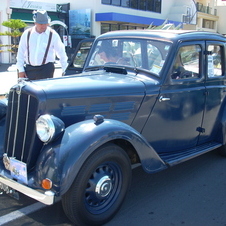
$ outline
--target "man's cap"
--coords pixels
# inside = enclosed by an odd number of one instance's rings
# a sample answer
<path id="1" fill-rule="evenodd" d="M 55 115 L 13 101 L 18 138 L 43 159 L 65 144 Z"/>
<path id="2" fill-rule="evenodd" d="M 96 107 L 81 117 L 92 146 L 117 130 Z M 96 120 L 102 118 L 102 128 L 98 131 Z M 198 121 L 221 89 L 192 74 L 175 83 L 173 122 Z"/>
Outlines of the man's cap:
<path id="1" fill-rule="evenodd" d="M 46 24 L 50 23 L 51 20 L 46 11 L 47 10 L 36 10 L 38 11 L 34 11 L 33 14 L 33 19 L 35 23 L 42 24 Z"/>

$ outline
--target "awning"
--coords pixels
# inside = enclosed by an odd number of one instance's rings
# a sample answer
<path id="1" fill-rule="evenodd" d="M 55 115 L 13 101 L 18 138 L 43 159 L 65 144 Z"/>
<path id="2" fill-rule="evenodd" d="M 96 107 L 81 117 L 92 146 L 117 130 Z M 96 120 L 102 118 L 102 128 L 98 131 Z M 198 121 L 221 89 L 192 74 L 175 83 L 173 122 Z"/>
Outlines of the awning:
<path id="1" fill-rule="evenodd" d="M 30 23 L 34 23 L 32 16 L 32 12 L 30 13 L 26 13 L 22 12 L 24 13 L 18 12 L 12 12 L 11 17 L 11 19 L 19 19 L 23 21 L 23 22 Z M 59 18 L 55 15 L 50 15 L 48 14 L 51 19 L 51 21 L 55 20 L 59 20 Z"/>
<path id="2" fill-rule="evenodd" d="M 166 19 L 160 19 L 148 17 L 138 16 L 134 15 L 124 14 L 112 12 L 107 12 L 109 13 L 96 13 L 95 17 L 95 21 L 110 22 L 122 22 L 127 23 L 148 25 L 152 24 L 156 26 L 162 25 L 165 20 Z M 172 23 L 176 26 L 180 24 L 180 23 L 181 22 L 168 20 L 168 23 Z"/>

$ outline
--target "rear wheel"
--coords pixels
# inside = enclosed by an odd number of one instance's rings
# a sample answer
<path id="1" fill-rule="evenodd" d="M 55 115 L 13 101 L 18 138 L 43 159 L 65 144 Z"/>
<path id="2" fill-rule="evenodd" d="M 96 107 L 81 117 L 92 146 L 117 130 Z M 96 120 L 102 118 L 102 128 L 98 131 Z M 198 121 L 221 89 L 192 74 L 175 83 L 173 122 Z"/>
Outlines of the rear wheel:
<path id="1" fill-rule="evenodd" d="M 108 144 L 96 150 L 87 160 L 81 168 L 71 187 L 68 191 L 62 198 L 62 202 L 65 213 L 72 222 L 77 225 L 100 225 L 109 221 L 118 211 L 125 197 L 131 181 L 131 167 L 129 158 L 123 149 L 116 145 L 112 144 Z"/>

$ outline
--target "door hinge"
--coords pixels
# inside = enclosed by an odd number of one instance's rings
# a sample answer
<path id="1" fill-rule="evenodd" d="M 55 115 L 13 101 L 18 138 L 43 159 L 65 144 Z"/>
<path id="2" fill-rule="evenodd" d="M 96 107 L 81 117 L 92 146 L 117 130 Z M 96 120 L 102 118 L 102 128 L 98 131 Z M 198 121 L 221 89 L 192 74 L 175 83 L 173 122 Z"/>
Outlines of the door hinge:
<path id="1" fill-rule="evenodd" d="M 201 133 L 205 133 L 205 128 L 199 127 L 197 127 L 196 131 L 200 132 Z"/>
<path id="2" fill-rule="evenodd" d="M 205 90 L 207 91 L 204 91 L 204 95 L 207 96 L 209 95 L 209 91 Z"/>
<path id="3" fill-rule="evenodd" d="M 204 53 L 204 55 L 212 55 L 212 51 L 209 51 L 205 50 Z"/>

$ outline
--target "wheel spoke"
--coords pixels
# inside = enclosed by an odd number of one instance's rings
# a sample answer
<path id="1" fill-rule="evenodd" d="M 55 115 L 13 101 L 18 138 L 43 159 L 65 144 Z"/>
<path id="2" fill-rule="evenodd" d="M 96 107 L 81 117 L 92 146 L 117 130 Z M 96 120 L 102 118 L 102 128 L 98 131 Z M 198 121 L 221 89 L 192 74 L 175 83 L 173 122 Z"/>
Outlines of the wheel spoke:
<path id="1" fill-rule="evenodd" d="M 95 209 L 99 209 L 103 208 L 108 205 L 108 203 L 118 195 L 118 194 L 117 190 L 121 188 L 119 186 L 121 183 L 122 178 L 121 173 L 121 172 L 119 168 L 116 164 L 109 162 L 100 166 L 94 171 L 89 180 L 87 184 L 87 187 L 85 193 L 85 198 L 87 205 L 91 212 L 97 210 Z"/>

